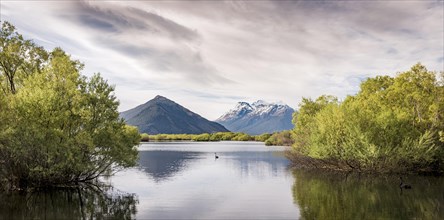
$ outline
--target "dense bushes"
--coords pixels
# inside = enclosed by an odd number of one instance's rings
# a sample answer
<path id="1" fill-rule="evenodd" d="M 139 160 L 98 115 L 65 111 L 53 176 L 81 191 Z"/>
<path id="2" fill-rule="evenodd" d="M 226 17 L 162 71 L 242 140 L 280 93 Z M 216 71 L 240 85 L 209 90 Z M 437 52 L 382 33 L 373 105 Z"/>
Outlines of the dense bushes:
<path id="1" fill-rule="evenodd" d="M 255 141 L 266 142 L 266 140 L 270 138 L 272 135 L 273 134 L 266 133 L 259 135 L 255 136 Z"/>
<path id="2" fill-rule="evenodd" d="M 282 132 L 277 132 L 272 134 L 270 137 L 265 140 L 265 145 L 270 146 L 270 145 L 285 146 L 292 146 L 293 142 L 294 143 L 292 135 L 292 131 L 280 131 Z"/>
<path id="3" fill-rule="evenodd" d="M 252 141 L 265 142 L 265 145 L 270 146 L 291 146 L 293 143 L 292 134 L 291 136 L 292 131 L 282 131 L 271 134 L 265 133 L 260 135 L 252 136 L 245 133 L 239 132 L 220 132 L 208 134 L 209 133 L 199 134 L 160 134 L 154 135 L 142 134 L 142 141 L 148 142 L 149 141 L 180 141 L 184 140 L 189 141 Z"/>
<path id="4" fill-rule="evenodd" d="M 31 187 L 66 185 L 92 180 L 107 172 L 113 167 L 120 166 L 124 167 L 134 165 L 137 157 L 137 150 L 133 147 L 138 144 L 140 137 L 136 128 L 127 126 L 119 117 L 117 110 L 118 102 L 113 94 L 114 89 L 98 73 L 89 78 L 80 75 L 83 65 L 79 62 L 74 60 L 60 48 L 56 48 L 51 52 L 47 52 L 42 48 L 35 45 L 32 41 L 24 40 L 20 34 L 16 33 L 14 27 L 5 21 L 2 25 L 0 37 L 0 150 L 0 180 L 2 188 L 15 189 L 25 189 Z"/>
<path id="5" fill-rule="evenodd" d="M 295 144 L 290 158 L 301 165 L 368 171 L 435 171 L 442 172 L 444 167 L 444 144 L 443 140 L 444 122 L 444 97 L 443 78 L 441 73 L 441 80 L 436 80 L 436 74 L 427 70 L 424 66 L 417 64 L 408 71 L 399 74 L 395 77 L 383 76 L 368 79 L 361 84 L 361 89 L 357 95 L 347 97 L 342 103 L 332 96 L 321 96 L 317 100 L 303 99 L 299 112 L 295 114 L 294 120 L 295 124 L 294 135 Z"/>
<path id="6" fill-rule="evenodd" d="M 255 136 L 251 136 L 247 134 L 243 133 L 225 132 L 219 132 L 215 133 L 208 134 L 210 133 L 198 134 L 160 134 L 154 135 L 142 134 L 142 141 L 178 141 L 182 140 L 195 141 L 251 141 L 255 140 Z"/>

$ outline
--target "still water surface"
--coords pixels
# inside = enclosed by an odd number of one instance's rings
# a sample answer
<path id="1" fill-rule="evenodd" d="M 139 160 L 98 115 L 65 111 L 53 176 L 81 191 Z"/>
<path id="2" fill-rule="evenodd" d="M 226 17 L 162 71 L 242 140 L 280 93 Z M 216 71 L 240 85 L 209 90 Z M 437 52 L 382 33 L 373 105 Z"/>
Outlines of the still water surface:
<path id="1" fill-rule="evenodd" d="M 263 143 L 249 142 L 158 142 L 142 144 L 139 148 L 140 161 L 138 167 L 127 169 L 104 181 L 114 187 L 108 188 L 100 188 L 90 187 L 79 190 L 54 190 L 30 194 L 0 194 L 0 219 L 58 219 L 101 218 L 174 219 L 444 219 L 444 177 L 404 176 L 405 181 L 413 186 L 412 190 L 399 190 L 399 176 L 370 176 L 354 174 L 292 170 L 288 168 L 289 162 L 284 156 L 285 147 L 265 147 Z M 215 151 L 220 158 L 215 158 Z"/>
<path id="2" fill-rule="evenodd" d="M 283 147 L 266 147 L 261 143 L 247 142 L 225 142 L 203 143 L 188 142 L 174 143 L 163 142 L 145 144 L 140 147 L 140 166 L 136 169 L 131 169 L 118 174 L 112 180 L 114 186 L 124 191 L 137 192 L 139 203 L 137 217 L 151 219 L 169 218 L 174 219 L 182 218 L 189 219 L 227 219 L 231 218 L 244 219 L 270 219 L 297 218 L 299 214 L 298 208 L 294 205 L 291 190 L 294 178 L 287 168 L 289 163 L 283 155 Z M 219 159 L 215 158 L 214 152 L 218 153 Z"/>

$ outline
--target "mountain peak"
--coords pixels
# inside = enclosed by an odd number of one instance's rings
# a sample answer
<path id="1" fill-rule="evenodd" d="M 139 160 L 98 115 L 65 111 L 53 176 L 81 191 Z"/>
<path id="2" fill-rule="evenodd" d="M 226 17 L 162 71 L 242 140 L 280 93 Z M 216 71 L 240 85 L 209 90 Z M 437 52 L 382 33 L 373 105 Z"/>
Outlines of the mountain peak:
<path id="1" fill-rule="evenodd" d="M 254 106 L 267 105 L 271 104 L 263 100 L 258 100 L 254 102 L 253 101 L 252 106 Z"/>
<path id="2" fill-rule="evenodd" d="M 268 102 L 263 100 L 258 100 L 254 102 L 250 105 L 255 106 L 271 105 L 282 106 L 290 107 L 288 105 L 281 101 L 272 102 Z"/>
<path id="3" fill-rule="evenodd" d="M 224 132 L 228 131 L 225 127 L 215 122 L 210 121 L 193 112 L 171 100 L 165 97 L 159 95 L 147 102 L 134 108 L 121 113 L 120 116 L 125 120 L 127 124 L 138 127 L 140 133 L 157 134 L 161 133 L 166 134 L 181 134 L 183 133 L 190 134 L 211 133 L 223 131 Z"/>
<path id="4" fill-rule="evenodd" d="M 238 102 L 236 106 L 232 109 L 217 119 L 216 121 L 224 121 L 229 120 L 232 118 L 242 117 L 244 115 L 249 113 L 255 109 L 248 103 L 246 102 Z"/>
<path id="5" fill-rule="evenodd" d="M 166 100 L 171 101 L 171 100 L 163 96 L 159 95 L 155 96 L 152 100 Z"/>
<path id="6" fill-rule="evenodd" d="M 293 128 L 293 124 L 291 122 L 294 110 L 290 107 L 282 102 L 278 103 L 270 103 L 263 100 L 259 100 L 250 104 L 247 102 L 238 102 L 236 106 L 216 120 L 230 130 L 237 132 L 245 132 L 251 134 L 271 133 L 276 131 L 287 130 Z"/>
<path id="7" fill-rule="evenodd" d="M 248 103 L 246 102 L 238 102 L 235 108 L 238 109 L 242 108 L 246 108 L 249 109 L 253 107 Z"/>

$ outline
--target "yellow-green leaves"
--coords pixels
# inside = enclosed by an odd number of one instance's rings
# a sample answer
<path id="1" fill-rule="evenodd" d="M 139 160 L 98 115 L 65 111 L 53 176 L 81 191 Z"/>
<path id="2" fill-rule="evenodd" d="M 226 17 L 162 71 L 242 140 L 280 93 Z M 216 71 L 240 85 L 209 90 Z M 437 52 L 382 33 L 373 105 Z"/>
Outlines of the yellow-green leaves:
<path id="1" fill-rule="evenodd" d="M 15 94 L 17 89 L 22 88 L 22 83 L 25 78 L 30 75 L 41 71 L 42 66 L 48 58 L 48 53 L 43 48 L 36 45 L 30 40 L 25 40 L 20 34 L 16 32 L 14 26 L 7 22 L 3 22 L 0 32 L 0 86 L 2 91 L 5 95 L 9 93 Z"/>
<path id="2" fill-rule="evenodd" d="M 395 77 L 383 76 L 368 79 L 361 83 L 361 89 L 356 96 L 349 96 L 343 103 L 339 103 L 333 98 L 326 96 L 321 96 L 315 101 L 304 99 L 299 111 L 295 116 L 295 142 L 294 147 L 297 153 L 330 162 L 338 167 L 355 169 L 384 171 L 393 170 L 418 170 L 440 171 L 444 169 L 443 163 L 444 147 L 442 133 L 444 126 L 444 96 L 443 85 L 436 78 L 436 73 L 429 71 L 420 64 L 416 64 L 408 71 L 399 74 Z"/>
<path id="3" fill-rule="evenodd" d="M 13 188 L 21 188 L 74 183 L 92 180 L 105 173 L 114 167 L 125 167 L 134 165 L 137 158 L 137 151 L 134 147 L 140 142 L 140 136 L 135 128 L 126 126 L 119 117 L 117 112 L 118 102 L 114 94 L 114 87 L 109 85 L 98 73 L 89 78 L 80 75 L 83 65 L 78 61 L 74 60 L 60 48 L 56 48 L 50 53 L 42 53 L 48 55 L 44 61 L 38 56 L 28 56 L 36 47 L 32 42 L 24 40 L 19 34 L 13 32 L 14 28 L 5 22 L 0 37 L 4 47 L 0 52 L 0 62 L 7 65 L 0 65 L 0 81 L 3 92 L 0 92 L 0 118 L 2 122 L 0 126 L 0 161 L 2 168 L 0 175 L 0 181 Z M 39 63 L 38 68 L 21 67 L 32 63 Z M 18 62 L 10 66 L 11 61 Z"/>

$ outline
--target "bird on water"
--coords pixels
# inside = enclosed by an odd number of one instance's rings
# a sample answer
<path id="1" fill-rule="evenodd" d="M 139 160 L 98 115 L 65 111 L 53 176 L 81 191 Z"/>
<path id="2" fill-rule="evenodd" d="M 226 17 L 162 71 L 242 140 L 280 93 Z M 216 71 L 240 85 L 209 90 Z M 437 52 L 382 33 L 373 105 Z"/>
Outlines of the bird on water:
<path id="1" fill-rule="evenodd" d="M 218 153 L 214 153 L 215 155 L 215 159 L 218 159 L 220 157 L 216 154 Z"/>
<path id="2" fill-rule="evenodd" d="M 407 184 L 404 183 L 402 177 L 400 177 L 400 185 L 399 186 L 402 190 L 402 188 L 406 189 L 410 189 L 413 187 L 411 185 Z"/>

